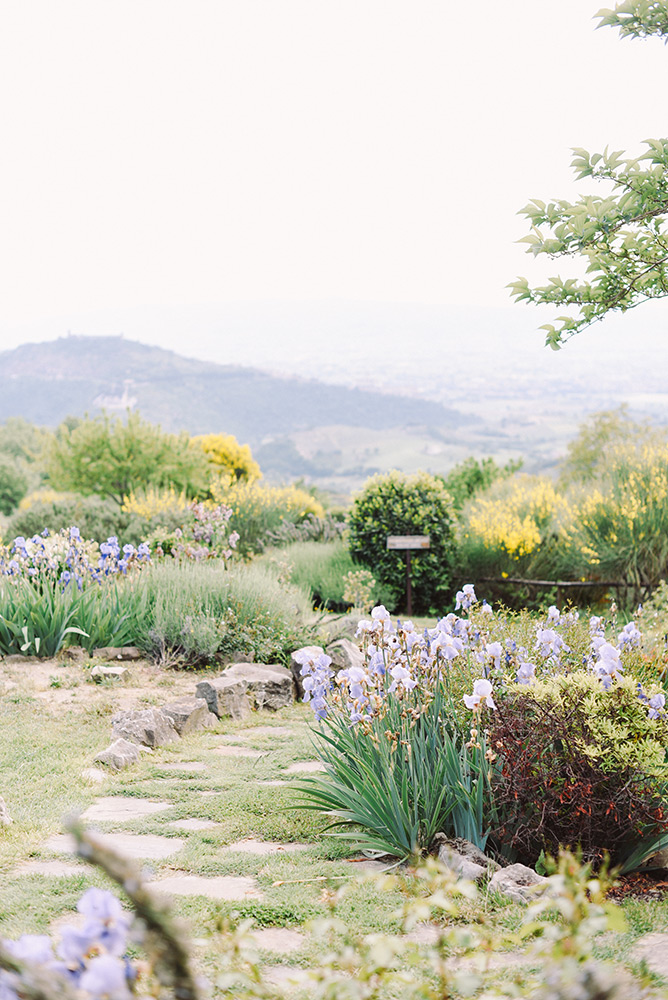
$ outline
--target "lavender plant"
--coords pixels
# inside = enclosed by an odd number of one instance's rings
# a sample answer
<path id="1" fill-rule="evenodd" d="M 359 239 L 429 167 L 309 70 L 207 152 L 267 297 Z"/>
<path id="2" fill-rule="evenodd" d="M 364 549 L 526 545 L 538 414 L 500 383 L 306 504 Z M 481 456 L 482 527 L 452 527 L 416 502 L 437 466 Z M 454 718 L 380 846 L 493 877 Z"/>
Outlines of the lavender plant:
<path id="1" fill-rule="evenodd" d="M 148 542 L 156 558 L 160 558 L 169 556 L 177 560 L 188 560 L 198 562 L 209 559 L 222 559 L 225 563 L 231 558 L 239 540 L 239 532 L 229 530 L 229 521 L 233 513 L 232 508 L 224 504 L 213 505 L 201 502 L 189 504 L 182 524 L 171 531 L 158 527 L 149 538 Z"/>

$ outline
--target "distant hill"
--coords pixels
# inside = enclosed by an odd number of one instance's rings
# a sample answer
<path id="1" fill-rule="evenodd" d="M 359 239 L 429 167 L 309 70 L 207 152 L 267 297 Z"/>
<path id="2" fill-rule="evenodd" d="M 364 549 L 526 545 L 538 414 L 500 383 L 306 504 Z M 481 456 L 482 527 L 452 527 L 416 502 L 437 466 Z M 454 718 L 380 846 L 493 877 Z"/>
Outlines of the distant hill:
<path id="1" fill-rule="evenodd" d="M 209 363 L 183 357 L 170 351 L 117 337 L 70 336 L 53 341 L 26 345 L 0 353 L 0 422 L 11 416 L 21 416 L 38 424 L 54 427 L 68 415 L 94 414 L 102 411 L 123 413 L 129 406 L 167 430 L 186 430 L 192 434 L 222 431 L 256 447 L 268 438 L 285 439 L 295 432 L 333 425 L 381 430 L 424 426 L 452 430 L 475 422 L 474 418 L 434 402 L 323 383 L 310 379 L 274 376 L 258 369 Z M 284 451 L 281 458 L 290 473 L 290 455 Z"/>

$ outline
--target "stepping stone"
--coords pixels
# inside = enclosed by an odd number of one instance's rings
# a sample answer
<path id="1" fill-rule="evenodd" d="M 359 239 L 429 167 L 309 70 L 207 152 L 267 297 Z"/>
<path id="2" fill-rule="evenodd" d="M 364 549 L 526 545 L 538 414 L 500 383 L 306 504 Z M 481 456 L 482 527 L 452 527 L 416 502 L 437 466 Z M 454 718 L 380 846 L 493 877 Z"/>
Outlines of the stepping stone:
<path id="1" fill-rule="evenodd" d="M 203 797 L 209 797 L 216 796 L 222 794 L 222 791 L 212 790 L 203 790 L 196 793 Z"/>
<path id="2" fill-rule="evenodd" d="M 348 865 L 357 872 L 365 873 L 384 872 L 397 867 L 393 860 L 387 861 L 363 858 L 355 859 L 345 859 L 344 863 Z"/>
<path id="3" fill-rule="evenodd" d="M 300 950 L 306 941 L 305 935 L 297 931 L 285 928 L 271 927 L 252 931 L 252 937 L 258 948 L 285 954 Z"/>
<path id="4" fill-rule="evenodd" d="M 156 766 L 161 770 L 176 772 L 202 772 L 206 770 L 206 765 L 200 761 L 195 761 L 193 762 L 179 762 L 159 764 Z"/>
<path id="5" fill-rule="evenodd" d="M 10 875 L 30 875 L 34 874 L 52 877 L 68 877 L 74 875 L 80 875 L 86 873 L 85 867 L 68 862 L 58 860 L 44 861 L 36 860 L 23 863 L 11 872 Z"/>
<path id="6" fill-rule="evenodd" d="M 320 761 L 305 761 L 292 764 L 286 769 L 286 773 L 290 774 L 297 773 L 306 773 L 325 772 L 325 767 Z"/>
<path id="7" fill-rule="evenodd" d="M 630 956 L 634 962 L 644 960 L 652 973 L 668 979 L 668 933 L 651 933 L 643 936 L 635 943 Z"/>
<path id="8" fill-rule="evenodd" d="M 103 846 L 107 846 L 120 854 L 132 859 L 160 860 L 175 854 L 183 848 L 185 841 L 179 838 L 170 838 L 154 835 L 141 835 L 126 833 L 108 833 L 96 835 Z M 75 839 L 70 835 L 56 835 L 51 837 L 44 843 L 43 848 L 56 853 L 74 854 L 75 850 Z"/>
<path id="9" fill-rule="evenodd" d="M 171 828 L 189 831 L 207 830 L 217 828 L 220 824 L 213 821 L 194 818 L 174 821 L 166 824 Z"/>
<path id="10" fill-rule="evenodd" d="M 290 784 L 290 782 L 283 780 L 277 779 L 275 780 L 260 780 L 255 782 L 255 784 L 260 785 L 276 787 L 279 786 L 285 786 Z"/>
<path id="11" fill-rule="evenodd" d="M 309 970 L 301 968 L 277 965 L 275 966 L 264 966 L 262 969 L 262 979 L 273 986 L 280 987 L 295 988 L 300 987 L 302 992 L 309 986 L 313 987 L 316 980 L 310 975 Z"/>
<path id="12" fill-rule="evenodd" d="M 197 895 L 217 900 L 229 900 L 262 899 L 263 895 L 254 879 L 246 877 L 220 876 L 208 878 L 192 875 L 178 875 L 150 883 L 151 889 L 162 894 L 189 896 Z"/>
<path id="13" fill-rule="evenodd" d="M 433 945 L 439 940 L 440 930 L 436 925 L 427 923 L 420 923 L 415 926 L 413 930 L 404 935 L 407 940 L 419 945 Z"/>
<path id="14" fill-rule="evenodd" d="M 310 845 L 306 844 L 271 842 L 267 842 L 251 838 L 247 838 L 242 840 L 226 845 L 224 850 L 256 855 L 268 855 L 280 853 L 287 853 L 307 849 Z"/>
<path id="15" fill-rule="evenodd" d="M 259 726 L 245 729 L 238 732 L 238 737 L 242 739 L 257 737 L 262 737 L 275 736 L 280 738 L 283 737 L 295 736 L 294 730 L 287 727 L 266 725 L 268 726 Z"/>
<path id="16" fill-rule="evenodd" d="M 171 808 L 171 803 L 150 801 L 146 799 L 108 796 L 98 799 L 81 814 L 81 819 L 87 821 L 120 821 L 129 819 L 140 818 Z"/>
<path id="17" fill-rule="evenodd" d="M 257 759 L 267 755 L 265 752 L 241 746 L 231 745 L 225 745 L 214 748 L 213 752 L 224 757 L 231 757 Z"/>

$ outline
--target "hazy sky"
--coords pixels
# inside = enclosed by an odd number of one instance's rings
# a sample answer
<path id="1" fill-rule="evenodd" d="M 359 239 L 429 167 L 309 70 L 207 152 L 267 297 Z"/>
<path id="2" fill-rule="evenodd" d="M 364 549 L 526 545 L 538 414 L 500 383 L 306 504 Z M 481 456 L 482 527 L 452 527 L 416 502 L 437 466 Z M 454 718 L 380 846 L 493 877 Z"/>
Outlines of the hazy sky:
<path id="1" fill-rule="evenodd" d="M 401 0 L 25 0 L 4 4 L 0 42 L 0 109 L 3 146 L 0 224 L 0 347 L 14 346 L 21 323 L 108 308 L 268 299 L 354 299 L 497 305 L 508 303 L 504 285 L 519 272 L 538 278 L 539 270 L 514 242 L 526 231 L 516 212 L 530 197 L 569 196 L 571 146 L 627 148 L 635 154 L 646 137 L 666 134 L 667 51 L 660 41 L 621 41 L 611 29 L 594 31 L 597 0 Z"/>

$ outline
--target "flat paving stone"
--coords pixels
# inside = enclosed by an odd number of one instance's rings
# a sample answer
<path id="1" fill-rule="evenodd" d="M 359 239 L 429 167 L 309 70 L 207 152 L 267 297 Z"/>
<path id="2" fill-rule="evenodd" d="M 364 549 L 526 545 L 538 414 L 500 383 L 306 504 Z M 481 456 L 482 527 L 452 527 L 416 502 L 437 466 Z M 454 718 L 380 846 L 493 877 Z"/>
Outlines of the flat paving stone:
<path id="1" fill-rule="evenodd" d="M 30 875 L 34 874 L 52 877 L 68 877 L 72 875 L 80 875 L 86 873 L 86 869 L 80 865 L 76 865 L 72 863 L 58 860 L 43 861 L 39 860 L 25 861 L 10 873 L 12 875 Z"/>
<path id="2" fill-rule="evenodd" d="M 142 818 L 163 811 L 172 807 L 170 802 L 158 802 L 137 798 L 107 796 L 98 799 L 81 814 L 81 819 L 88 821 L 120 821 L 137 818 Z"/>
<path id="3" fill-rule="evenodd" d="M 391 869 L 393 870 L 397 868 L 396 862 L 392 860 L 386 861 L 366 858 L 344 859 L 344 863 L 350 865 L 354 872 L 365 873 L 385 872 Z"/>
<path id="4" fill-rule="evenodd" d="M 175 772 L 202 772 L 206 771 L 206 765 L 200 761 L 196 761 L 192 762 L 185 762 L 163 763 L 156 765 L 160 770 Z"/>
<path id="5" fill-rule="evenodd" d="M 166 825 L 171 828 L 188 831 L 210 830 L 218 827 L 221 825 L 213 821 L 195 818 L 188 818 L 171 822 Z"/>
<path id="6" fill-rule="evenodd" d="M 268 842 L 251 838 L 246 838 L 226 845 L 224 850 L 256 855 L 268 855 L 282 853 L 288 853 L 307 849 L 310 845 L 306 844 L 292 843 Z"/>
<path id="7" fill-rule="evenodd" d="M 306 773 L 325 772 L 325 767 L 320 761 L 303 761 L 291 765 L 286 769 L 286 773 L 290 774 L 297 773 Z"/>
<path id="8" fill-rule="evenodd" d="M 202 790 L 196 793 L 203 797 L 210 797 L 220 795 L 223 793 L 221 791 L 213 790 Z"/>
<path id="9" fill-rule="evenodd" d="M 315 981 L 308 969 L 277 965 L 275 966 L 264 966 L 262 969 L 262 979 L 271 985 L 279 987 L 296 988 L 301 988 L 302 992 L 308 986 L 313 987 Z"/>
<path id="10" fill-rule="evenodd" d="M 427 923 L 422 923 L 417 925 L 409 932 L 404 935 L 407 940 L 419 945 L 433 945 L 438 941 L 440 934 L 440 929 L 435 925 Z"/>
<path id="11" fill-rule="evenodd" d="M 263 895 L 254 879 L 247 877 L 219 876 L 208 878 L 186 874 L 169 877 L 149 883 L 151 890 L 164 894 L 186 896 L 203 896 L 211 899 L 239 901 L 247 899 L 262 899 Z"/>
<path id="12" fill-rule="evenodd" d="M 185 841 L 179 838 L 170 838 L 154 835 L 141 835 L 126 833 L 106 833 L 97 835 L 100 842 L 124 856 L 133 859 L 159 860 L 171 856 L 183 848 Z M 73 854 L 75 850 L 75 839 L 70 835 L 54 835 L 43 844 L 43 848 L 57 853 Z"/>
<path id="13" fill-rule="evenodd" d="M 220 756 L 234 758 L 244 758 L 257 759 L 267 755 L 265 751 L 261 751 L 242 746 L 230 745 L 224 745 L 215 748 L 213 752 Z"/>
<path id="14" fill-rule="evenodd" d="M 291 953 L 302 948 L 306 941 L 305 935 L 297 931 L 286 928 L 271 927 L 252 931 L 252 937 L 258 947 L 267 950 L 285 954 Z"/>
<path id="15" fill-rule="evenodd" d="M 668 933 L 652 933 L 643 936 L 636 942 L 630 955 L 634 961 L 644 960 L 651 971 L 657 975 L 668 978 Z"/>
<path id="16" fill-rule="evenodd" d="M 278 779 L 273 780 L 259 780 L 255 782 L 258 785 L 271 786 L 273 787 L 290 785 L 289 781 Z"/>
<path id="17" fill-rule="evenodd" d="M 287 727 L 266 725 L 248 728 L 238 732 L 237 736 L 242 739 L 257 737 L 275 736 L 280 738 L 285 737 L 294 736 L 296 732 L 292 729 Z"/>

